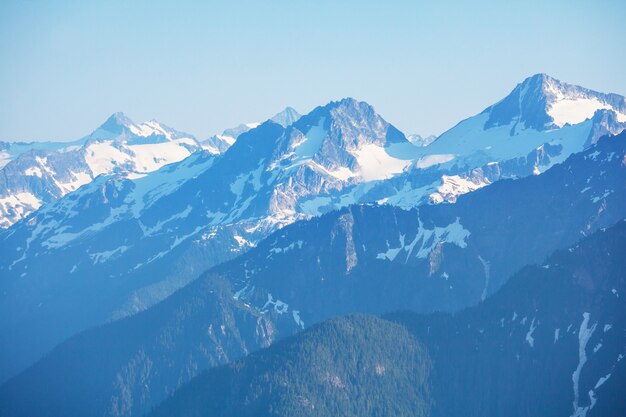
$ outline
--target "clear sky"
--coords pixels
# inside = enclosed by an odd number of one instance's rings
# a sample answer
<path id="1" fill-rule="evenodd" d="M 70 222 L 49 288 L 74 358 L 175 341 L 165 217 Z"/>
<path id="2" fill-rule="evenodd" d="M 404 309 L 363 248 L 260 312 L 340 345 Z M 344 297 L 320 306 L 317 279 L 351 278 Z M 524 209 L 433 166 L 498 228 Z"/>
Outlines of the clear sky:
<path id="1" fill-rule="evenodd" d="M 626 93 L 626 0 L 482 1 L 343 1 L 339 0 L 241 1 L 14 1 L 0 0 L 0 140 L 71 140 L 87 135 L 115 111 L 122 111 L 137 122 L 154 119 L 202 138 L 243 122 L 264 120 L 289 104 L 302 113 L 329 101 L 349 96 L 370 102 L 383 117 L 406 133 L 437 134 L 505 96 L 519 81 L 536 72 L 545 72 L 561 80 L 605 92 Z"/>

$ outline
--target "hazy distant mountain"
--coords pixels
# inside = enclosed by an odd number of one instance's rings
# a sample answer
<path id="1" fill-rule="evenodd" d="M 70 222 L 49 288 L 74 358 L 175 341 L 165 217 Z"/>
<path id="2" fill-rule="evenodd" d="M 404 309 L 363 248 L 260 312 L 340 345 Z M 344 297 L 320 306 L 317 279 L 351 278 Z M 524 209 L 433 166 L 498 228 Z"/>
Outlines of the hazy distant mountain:
<path id="1" fill-rule="evenodd" d="M 384 178 L 400 171 L 411 160 L 399 160 L 386 155 L 385 146 L 411 146 L 403 135 L 377 115 L 369 105 L 350 99 L 320 107 L 287 128 L 269 121 L 242 135 L 224 155 L 218 157 L 197 152 L 189 158 L 148 175 L 126 174 L 99 178 L 54 204 L 48 205 L 0 236 L 0 270 L 6 277 L 7 296 L 0 309 L 12 312 L 6 322 L 13 330 L 6 343 L 16 347 L 15 353 L 26 363 L 74 332 L 109 319 L 136 312 L 165 297 L 209 267 L 248 249 L 273 230 L 303 217 L 298 201 L 322 190 L 341 190 L 346 184 L 376 177 Z M 365 145 L 369 151 L 385 156 L 386 165 L 362 152 Z M 28 316 L 32 319 L 30 330 L 20 326 Z M 11 360 L 6 366 L 16 369 L 21 361 Z M 19 295 L 28 286 L 28 301 Z"/>
<path id="2" fill-rule="evenodd" d="M 191 136 L 174 130 L 156 121 L 147 122 L 137 125 L 121 113 L 115 113 L 92 133 L 79 141 L 64 144 L 56 143 L 33 144 L 33 149 L 27 150 L 11 143 L 10 149 L 22 151 L 0 170 L 0 176 L 4 179 L 0 184 L 0 227 L 5 228 L 24 218 L 43 204 L 50 203 L 90 182 L 99 175 L 120 172 L 130 172 L 143 173 L 154 171 L 170 163 L 177 162 L 202 149 L 199 143 Z"/>
<path id="3" fill-rule="evenodd" d="M 241 124 L 233 128 L 227 129 L 219 135 L 214 135 L 201 142 L 205 149 L 212 153 L 217 154 L 225 152 L 235 141 L 241 134 L 247 132 L 252 129 L 258 127 L 261 123 L 255 122 L 251 123 Z M 270 120 L 285 127 L 289 126 L 298 120 L 301 116 L 296 110 L 290 107 L 288 107 L 281 111 L 268 120 Z"/>
<path id="4" fill-rule="evenodd" d="M 64 415 L 140 415 L 201 370 L 233 360 L 271 342 L 333 316 L 357 312 L 379 314 L 400 309 L 428 312 L 438 310 L 455 311 L 484 300 L 503 285 L 516 270 L 529 263 L 542 262 L 552 250 L 569 246 L 582 237 L 626 217 L 626 167 L 621 163 L 626 153 L 626 133 L 618 137 L 606 139 L 543 174 L 514 181 L 502 181 L 460 198 L 456 204 L 425 206 L 409 211 L 389 206 L 356 206 L 281 229 L 239 258 L 219 266 L 145 312 L 81 334 L 61 344 L 40 362 L 3 388 L 8 398 L 21 391 L 24 399 L 39 398 L 38 404 Z M 48 382 L 63 370 L 66 383 L 57 387 Z M 9 330 L 7 342 L 14 344 L 17 330 Z"/>
<path id="5" fill-rule="evenodd" d="M 111 177 L 101 177 L 55 203 L 48 205 L 0 235 L 0 272 L 5 278 L 3 287 L 6 294 L 0 306 L 4 318 L 0 319 L 8 354 L 0 370 L 1 380 L 27 365 L 57 343 L 76 332 L 109 319 L 135 313 L 164 298 L 212 266 L 247 251 L 275 230 L 301 219 L 307 219 L 357 203 L 385 203 L 407 209 L 429 203 L 454 202 L 459 195 L 484 187 L 499 179 L 538 174 L 594 140 L 594 135 L 623 129 L 618 98 L 604 101 L 615 108 L 600 110 L 581 123 L 546 130 L 522 129 L 519 135 L 510 136 L 511 130 L 485 124 L 491 113 L 484 112 L 459 124 L 427 147 L 416 147 L 366 103 L 346 99 L 319 107 L 286 127 L 269 121 L 241 135 L 223 155 L 196 152 L 184 160 L 148 174 L 116 173 Z M 168 149 L 172 142 L 185 140 L 166 128 L 147 124 L 136 126 L 119 115 L 113 117 L 88 141 L 100 147 L 93 155 L 99 166 L 114 168 L 108 156 L 116 146 L 99 143 L 103 131 L 127 138 L 122 147 L 142 146 L 142 141 Z M 280 119 L 286 123 L 298 117 L 288 111 Z M 576 98 L 578 87 L 562 90 Z M 535 76 L 521 84 L 528 84 L 542 76 Z M 175 145 L 190 152 L 183 143 Z M 139 158 L 145 164 L 154 160 Z"/>
<path id="6" fill-rule="evenodd" d="M 437 139 L 437 136 L 433 135 L 431 135 L 424 137 L 418 134 L 411 134 L 413 135 L 408 135 L 407 138 L 410 142 L 417 146 L 427 146 L 429 145 Z"/>

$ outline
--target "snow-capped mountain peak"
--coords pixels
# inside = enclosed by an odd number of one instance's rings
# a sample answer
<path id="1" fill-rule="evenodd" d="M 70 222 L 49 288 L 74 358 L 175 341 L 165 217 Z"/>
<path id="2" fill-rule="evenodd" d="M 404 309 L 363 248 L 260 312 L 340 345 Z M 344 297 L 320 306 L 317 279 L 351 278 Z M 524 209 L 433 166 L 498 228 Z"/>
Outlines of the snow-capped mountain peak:
<path id="1" fill-rule="evenodd" d="M 287 107 L 282 111 L 273 116 L 270 120 L 285 127 L 289 126 L 298 120 L 301 116 L 293 107 Z"/>
<path id="2" fill-rule="evenodd" d="M 371 105 L 351 98 L 346 98 L 317 108 L 307 115 L 303 116 L 286 130 L 283 142 L 278 145 L 278 160 L 282 167 L 307 166 L 312 169 L 322 171 L 332 178 L 342 181 L 351 179 L 356 182 L 388 178 L 403 171 L 415 158 L 416 147 L 409 143 L 403 134 L 377 114 Z"/>
<path id="3" fill-rule="evenodd" d="M 202 148 L 193 136 L 175 130 L 154 120 L 138 124 L 119 111 L 113 114 L 91 134 L 62 148 L 54 149 L 36 149 L 22 153 L 1 169 L 6 180 L 0 187 L 0 227 L 8 227 L 37 209 L 44 203 L 52 202 L 90 182 L 99 175 L 117 172 L 134 172 L 145 173 L 157 170 L 165 165 L 183 160 Z"/>
<path id="4" fill-rule="evenodd" d="M 177 131 L 153 119 L 149 121 L 137 124 L 122 112 L 117 112 L 110 116 L 104 123 L 84 139 L 94 141 L 114 139 L 121 142 L 128 141 L 133 141 L 143 143 L 156 143 L 186 138 L 194 139 L 192 135 Z"/>
<path id="5" fill-rule="evenodd" d="M 529 77 L 519 84 L 515 88 L 507 97 L 484 111 L 489 117 L 484 126 L 487 129 L 498 126 L 509 125 L 513 123 L 520 124 L 515 129 L 528 128 L 540 131 L 550 130 L 568 125 L 574 125 L 591 118 L 597 109 L 609 109 L 616 112 L 620 122 L 626 122 L 626 102 L 624 97 L 614 94 L 605 94 L 560 81 L 546 74 L 540 73 Z"/>
<path id="6" fill-rule="evenodd" d="M 260 126 L 262 124 L 258 122 L 251 122 L 247 123 L 243 123 L 235 127 L 224 130 L 221 134 L 214 135 L 201 142 L 204 149 L 213 154 L 219 154 L 224 152 L 231 147 L 240 135 Z M 289 126 L 299 119 L 301 116 L 296 110 L 291 107 L 287 107 L 282 111 L 276 114 L 269 119 L 267 119 L 284 127 Z"/>

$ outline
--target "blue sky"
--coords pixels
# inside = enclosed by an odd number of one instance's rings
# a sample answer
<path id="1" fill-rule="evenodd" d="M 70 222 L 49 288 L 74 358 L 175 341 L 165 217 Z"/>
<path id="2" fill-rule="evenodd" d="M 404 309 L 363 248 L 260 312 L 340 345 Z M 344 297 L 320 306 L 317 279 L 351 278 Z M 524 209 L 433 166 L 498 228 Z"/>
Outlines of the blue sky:
<path id="1" fill-rule="evenodd" d="M 562 80 L 601 91 L 626 94 L 626 49 L 623 42 L 626 2 L 622 1 L 362 1 L 226 1 L 222 2 L 74 1 L 0 1 L 0 140 L 69 139 L 85 136 L 114 112 L 122 111 L 136 121 L 155 119 L 202 138 L 242 122 L 263 120 L 290 104 L 302 113 L 329 101 L 349 96 L 370 102 L 382 116 L 406 133 L 438 134 L 503 97 L 523 78 L 542 71 Z"/>

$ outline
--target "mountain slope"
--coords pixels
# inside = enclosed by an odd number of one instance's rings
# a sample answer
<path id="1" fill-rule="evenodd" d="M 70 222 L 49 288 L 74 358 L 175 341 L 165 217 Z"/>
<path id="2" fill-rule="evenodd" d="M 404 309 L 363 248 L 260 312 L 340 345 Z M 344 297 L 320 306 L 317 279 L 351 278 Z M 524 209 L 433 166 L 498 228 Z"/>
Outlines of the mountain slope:
<path id="1" fill-rule="evenodd" d="M 537 174 L 582 148 L 591 134 L 621 129 L 612 109 L 605 116 L 558 129 L 531 132 L 533 140 L 514 140 L 515 147 L 509 146 L 509 132 L 481 128 L 476 141 L 484 145 L 484 138 L 496 148 L 502 144 L 508 151 L 500 156 L 472 148 L 455 153 L 442 149 L 458 126 L 427 147 L 416 147 L 366 103 L 346 99 L 316 108 L 287 127 L 269 121 L 243 134 L 222 156 L 193 156 L 148 175 L 116 175 L 98 180 L 44 208 L 0 235 L 0 271 L 5 279 L 0 285 L 5 295 L 0 301 L 0 330 L 12 336 L 7 339 L 6 371 L 0 360 L 0 381 L 17 372 L 64 338 L 90 326 L 140 311 L 160 300 L 198 276 L 200 272 L 250 249 L 271 233 L 298 220 L 307 219 L 357 203 L 383 203 L 408 209 L 431 203 L 454 202 L 460 194 L 471 192 L 499 180 Z M 402 247 L 399 234 L 385 237 L 391 246 L 380 249 L 380 253 Z M 466 304 L 463 297 L 441 301 L 446 308 Z M 445 218 L 446 223 L 436 223 L 443 234 L 448 226 L 458 227 L 455 218 Z M 108 130 L 124 132 L 124 121 L 114 120 Z M 472 266 L 484 276 L 484 267 L 473 259 Z M 437 231 L 428 223 L 424 232 L 430 236 Z M 458 135 L 460 144 L 470 139 Z M 485 284 L 480 293 L 491 290 Z M 424 243 L 429 253 L 435 249 Z M 237 277 L 236 285 L 246 280 Z M 602 199 L 603 189 L 595 197 Z"/>
<path id="2" fill-rule="evenodd" d="M 432 405 L 429 383 L 431 364 L 426 350 L 403 326 L 373 317 L 356 315 L 332 319 L 231 365 L 204 373 L 185 386 L 150 415 L 159 416 L 263 416 L 267 415 L 284 416 L 314 415 L 319 416 L 428 416 Z"/>
<path id="3" fill-rule="evenodd" d="M 207 371 L 184 386 L 149 416 L 259 416 L 412 415 L 437 416 L 462 415 L 466 416 L 617 415 L 626 405 L 623 395 L 612 395 L 626 384 L 626 319 L 626 303 L 619 296 L 626 288 L 624 249 L 626 245 L 626 223 L 622 220 L 618 225 L 583 240 L 579 245 L 551 256 L 545 265 L 527 267 L 518 273 L 489 301 L 455 315 L 420 315 L 413 313 L 398 313 L 385 317 L 393 322 L 360 316 L 331 319 L 300 334 L 230 365 Z"/>
<path id="4" fill-rule="evenodd" d="M 554 249 L 572 244 L 582 235 L 609 225 L 626 216 L 626 163 L 626 133 L 613 138 L 607 138 L 540 175 L 513 181 L 503 181 L 461 197 L 456 204 L 421 207 L 415 210 L 406 211 L 391 207 L 357 206 L 287 228 L 263 241 L 255 248 L 234 261 L 215 268 L 231 279 L 240 298 L 260 307 L 269 299 L 279 300 L 298 312 L 300 319 L 307 324 L 321 321 L 333 315 L 360 311 L 380 314 L 394 309 L 405 308 L 423 312 L 438 310 L 453 311 L 478 302 L 499 288 L 514 271 L 526 264 L 540 261 Z M 382 280 L 374 277 L 390 277 Z"/>
<path id="5" fill-rule="evenodd" d="M 406 324 L 427 348 L 434 364 L 432 397 L 439 406 L 433 416 L 459 415 L 476 416 L 525 416 L 548 415 L 581 416 L 620 415 L 626 404 L 623 396 L 614 395 L 626 385 L 626 314 L 626 305 L 621 295 L 626 288 L 624 249 L 626 245 L 626 222 L 621 221 L 614 226 L 601 230 L 568 249 L 556 252 L 541 264 L 523 268 L 499 292 L 479 306 L 455 315 L 422 316 L 397 314 L 387 318 Z"/>
<path id="6" fill-rule="evenodd" d="M 581 150 L 594 143 L 599 137 L 594 126 L 604 123 L 606 129 L 615 134 L 620 132 L 626 128 L 626 99 L 621 95 L 600 93 L 562 82 L 544 74 L 538 74 L 524 80 L 505 98 L 474 117 L 465 120 L 440 136 L 428 148 L 432 151 L 442 151 L 461 156 L 466 160 L 479 160 L 485 163 L 510 159 L 526 155 L 528 147 L 537 148 L 544 144 L 560 147 L 559 154 L 552 163 L 563 161 L 569 154 Z"/>
<path id="7" fill-rule="evenodd" d="M 100 178 L 52 205 L 48 205 L 0 236 L 0 269 L 5 278 L 0 284 L 5 291 L 0 310 L 6 313 L 0 325 L 11 336 L 3 339 L 16 348 L 8 350 L 27 363 L 75 332 L 110 319 L 134 313 L 167 296 L 203 271 L 246 250 L 272 231 L 303 216 L 298 209 L 299 200 L 322 190 L 341 189 L 349 181 L 362 181 L 361 171 L 372 172 L 382 168 L 382 175 L 410 162 L 389 157 L 385 161 L 395 165 L 389 168 L 375 160 L 359 160 L 355 157 L 364 145 L 385 155 L 385 144 L 411 146 L 399 132 L 377 115 L 369 105 L 345 99 L 317 109 L 287 128 L 269 121 L 241 135 L 232 147 L 220 157 L 198 153 L 149 175 L 123 174 Z M 346 162 L 354 171 L 354 179 L 337 178 L 331 171 Z M 304 132 L 315 132 L 314 147 Z M 20 363 L 14 356 L 6 366 L 15 367 Z M 23 328 L 24 321 L 30 323 L 30 329 Z"/>
<path id="8" fill-rule="evenodd" d="M 141 415 L 147 404 L 152 405 L 159 399 L 167 397 L 183 382 L 188 380 L 200 369 L 225 363 L 268 345 L 281 335 L 282 329 L 289 334 L 295 331 L 290 322 L 271 315 L 260 314 L 233 299 L 228 283 L 216 276 L 212 276 L 197 287 L 184 288 L 163 302 L 144 312 L 80 334 L 70 339 L 69 343 L 89 347 L 94 356 L 86 351 L 82 354 L 71 350 L 55 349 L 49 355 L 43 368 L 32 368 L 11 381 L 0 396 L 0 415 L 54 416 L 121 415 Z M 195 337 L 180 339 L 180 333 L 193 333 Z M 80 361 L 81 367 L 67 366 L 75 361 Z M 64 384 L 52 383 L 63 375 Z M 134 392 L 141 392 L 141 399 L 135 397 Z M 99 349 L 103 349 L 107 352 L 103 357 Z M 87 382 L 85 376 L 96 377 Z M 122 395 L 113 397 L 111 391 Z M 275 326 L 281 322 L 280 332 Z M 83 381 L 75 385 L 73 381 Z M 155 366 L 159 364 L 157 373 Z"/>
<path id="9" fill-rule="evenodd" d="M 323 193 L 305 204 L 305 212 L 317 215 L 357 202 L 380 201 L 406 208 L 411 208 L 426 203 L 454 202 L 459 195 L 470 192 L 504 178 L 515 178 L 539 174 L 555 164 L 563 161 L 573 153 L 581 151 L 606 134 L 618 134 L 626 128 L 626 103 L 623 96 L 601 93 L 559 81 L 544 74 L 538 74 L 524 80 L 505 98 L 482 112 L 461 122 L 436 138 L 421 139 L 416 136 L 409 136 L 409 140 L 419 147 L 410 153 L 416 160 L 405 173 L 382 182 L 370 182 L 349 188 L 339 195 Z"/>
<path id="10" fill-rule="evenodd" d="M 400 309 L 413 309 L 420 312 L 439 310 L 455 311 L 478 302 L 498 289 L 516 270 L 529 263 L 540 262 L 553 250 L 573 244 L 581 237 L 626 217 L 626 165 L 626 133 L 618 137 L 604 139 L 583 153 L 577 154 L 541 175 L 513 181 L 503 181 L 460 198 L 457 204 L 430 206 L 408 211 L 388 206 L 357 206 L 283 228 L 237 259 L 216 267 L 172 296 L 141 314 L 124 319 L 124 326 L 113 323 L 75 337 L 61 344 L 41 361 L 6 386 L 34 387 L 23 398 L 39 397 L 38 390 L 45 386 L 56 407 L 71 407 L 64 399 L 98 397 L 98 405 L 72 403 L 72 409 L 59 408 L 58 414 L 86 414 L 86 410 L 113 416 L 139 414 L 146 411 L 192 376 L 210 366 L 240 357 L 244 351 L 237 347 L 218 350 L 207 328 L 217 326 L 212 314 L 200 308 L 182 317 L 175 330 L 170 329 L 161 317 L 176 317 L 196 304 L 208 307 L 215 296 L 210 292 L 217 280 L 229 283 L 219 303 L 266 319 L 276 339 L 337 315 L 358 312 L 379 314 Z M 48 383 L 60 367 L 69 375 L 76 375 L 57 390 Z M 105 340 L 115 331 L 111 340 L 123 340 L 126 351 L 119 351 L 92 341 Z M 236 332 L 240 324 L 235 320 L 225 324 L 224 333 Z M 140 366 L 145 370 L 138 385 L 137 373 L 126 371 Z M 123 409 L 110 406 L 124 402 Z M 247 344 L 249 353 L 256 345 Z"/>

